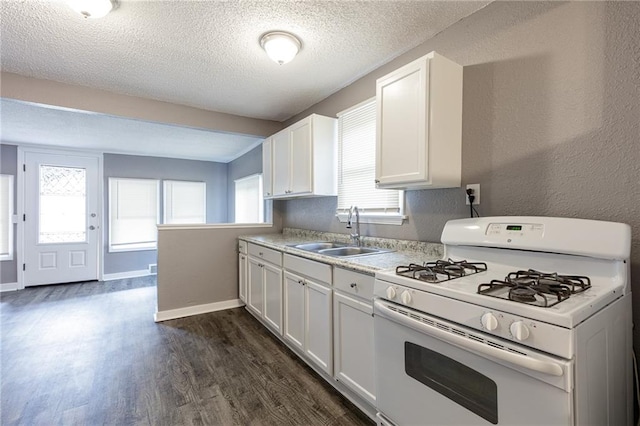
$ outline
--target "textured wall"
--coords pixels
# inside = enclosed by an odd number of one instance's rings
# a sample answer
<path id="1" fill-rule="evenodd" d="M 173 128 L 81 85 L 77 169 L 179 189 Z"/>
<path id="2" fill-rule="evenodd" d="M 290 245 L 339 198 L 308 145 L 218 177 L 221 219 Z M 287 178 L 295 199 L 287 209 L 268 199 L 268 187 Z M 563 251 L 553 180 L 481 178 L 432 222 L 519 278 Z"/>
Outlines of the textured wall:
<path id="1" fill-rule="evenodd" d="M 444 31 L 437 36 L 297 116 L 294 121 L 313 112 L 330 115 L 375 95 L 375 79 L 412 60 L 434 50 L 464 66 L 463 143 L 463 183 L 481 183 L 480 215 L 533 215 L 573 217 L 624 222 L 632 225 L 632 286 L 634 293 L 635 322 L 640 323 L 640 116 L 640 2 L 496 2 Z M 401 226 L 363 226 L 363 234 L 438 242 L 445 221 L 468 215 L 462 188 L 409 192 L 407 202 L 409 221 Z M 284 207 L 284 226 L 341 232 L 346 232 L 334 217 L 335 199 L 289 200 Z M 640 334 L 636 331 L 636 342 L 640 342 Z"/>
<path id="2" fill-rule="evenodd" d="M 231 223 L 235 222 L 235 180 L 262 172 L 262 145 L 260 145 L 233 161 L 228 163 L 227 180 L 228 185 L 227 192 L 227 221 Z"/>
<path id="3" fill-rule="evenodd" d="M 14 175 L 14 213 L 16 212 L 17 200 L 17 147 L 13 145 L 8 145 L 2 144 L 0 147 L 0 174 Z M 0 283 L 17 283 L 17 262 L 16 258 L 17 240 L 17 226 L 14 225 L 14 242 L 13 246 L 14 256 L 13 260 L 0 262 Z"/>
<path id="4" fill-rule="evenodd" d="M 207 188 L 207 223 L 223 223 L 227 221 L 227 164 L 213 162 L 111 154 L 104 154 L 104 192 L 105 196 L 104 211 L 104 273 L 107 274 L 147 269 L 148 265 L 156 263 L 156 250 L 109 253 L 108 248 L 108 177 L 146 178 L 182 180 L 205 181 Z M 159 203 L 162 207 L 162 189 Z"/>

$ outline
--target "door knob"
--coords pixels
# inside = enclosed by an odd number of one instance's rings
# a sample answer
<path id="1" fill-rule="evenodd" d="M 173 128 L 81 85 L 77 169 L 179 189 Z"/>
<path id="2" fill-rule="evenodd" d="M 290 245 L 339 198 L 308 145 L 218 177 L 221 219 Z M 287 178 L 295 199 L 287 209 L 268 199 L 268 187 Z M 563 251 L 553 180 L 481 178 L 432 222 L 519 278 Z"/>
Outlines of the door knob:
<path id="1" fill-rule="evenodd" d="M 95 226 L 91 225 L 92 226 L 89 226 L 90 231 L 91 230 L 95 230 L 96 229 Z"/>

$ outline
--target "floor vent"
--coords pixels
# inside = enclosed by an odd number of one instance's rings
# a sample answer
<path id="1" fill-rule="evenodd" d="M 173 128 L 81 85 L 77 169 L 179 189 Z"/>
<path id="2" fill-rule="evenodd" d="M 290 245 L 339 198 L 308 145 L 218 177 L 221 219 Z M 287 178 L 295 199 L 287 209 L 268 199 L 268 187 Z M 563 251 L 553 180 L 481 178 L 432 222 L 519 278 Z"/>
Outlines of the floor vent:
<path id="1" fill-rule="evenodd" d="M 157 274 L 157 264 L 149 264 L 148 269 L 150 274 Z"/>

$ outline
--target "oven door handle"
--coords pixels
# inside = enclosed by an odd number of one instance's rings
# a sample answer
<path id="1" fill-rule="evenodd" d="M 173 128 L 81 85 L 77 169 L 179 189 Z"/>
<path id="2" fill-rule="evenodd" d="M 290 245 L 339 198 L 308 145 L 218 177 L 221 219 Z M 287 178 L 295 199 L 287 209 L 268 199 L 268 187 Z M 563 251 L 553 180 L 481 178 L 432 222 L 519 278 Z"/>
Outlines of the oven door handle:
<path id="1" fill-rule="evenodd" d="M 418 331 L 459 347 L 483 354 L 487 356 L 506 361 L 521 367 L 541 373 L 560 377 L 564 375 L 564 371 L 562 367 L 556 363 L 536 359 L 494 347 L 458 334 L 454 334 L 450 332 L 428 324 L 389 309 L 383 302 L 375 301 L 374 305 L 376 313 L 388 318 L 402 325 L 405 325 Z M 421 313 L 415 311 L 411 313 L 421 318 Z"/>

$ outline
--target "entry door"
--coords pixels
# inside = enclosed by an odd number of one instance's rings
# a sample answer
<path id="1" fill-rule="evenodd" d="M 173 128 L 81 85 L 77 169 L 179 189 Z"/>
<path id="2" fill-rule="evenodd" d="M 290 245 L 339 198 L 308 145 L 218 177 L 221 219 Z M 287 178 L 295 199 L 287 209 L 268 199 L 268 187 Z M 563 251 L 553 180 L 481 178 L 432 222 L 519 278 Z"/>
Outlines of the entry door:
<path id="1" fill-rule="evenodd" d="M 25 152 L 25 163 L 24 271 L 23 276 L 25 286 L 63 283 L 96 280 L 98 276 L 98 250 L 100 217 L 98 196 L 99 192 L 99 158 L 90 156 Z"/>

